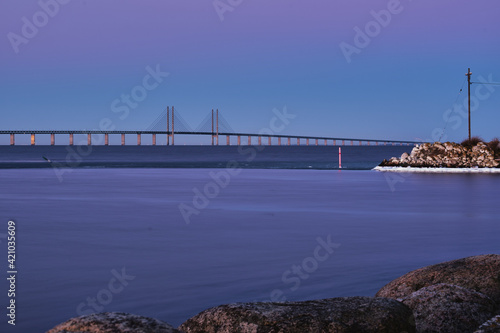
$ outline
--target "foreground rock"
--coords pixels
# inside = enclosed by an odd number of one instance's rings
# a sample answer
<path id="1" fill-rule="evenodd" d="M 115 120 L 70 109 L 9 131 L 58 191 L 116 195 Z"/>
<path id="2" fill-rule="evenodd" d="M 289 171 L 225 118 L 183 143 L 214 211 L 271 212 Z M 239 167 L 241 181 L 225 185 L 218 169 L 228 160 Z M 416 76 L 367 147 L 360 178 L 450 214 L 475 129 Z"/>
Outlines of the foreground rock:
<path id="1" fill-rule="evenodd" d="M 187 333 L 204 332 L 208 333 L 269 332 L 289 332 L 293 333 L 320 332 L 333 332 L 337 333 L 350 332 L 415 332 L 414 322 L 411 310 L 403 304 L 394 300 L 382 298 L 358 297 L 346 297 L 303 302 L 263 303 L 243 303 L 224 305 L 209 309 L 204 311 L 182 324 L 179 329 Z"/>
<path id="2" fill-rule="evenodd" d="M 474 332 L 475 333 L 500 333 L 500 315 L 498 315 L 483 323 L 479 328 L 479 329 Z"/>
<path id="3" fill-rule="evenodd" d="M 484 322 L 494 315 L 496 306 L 494 302 L 487 296 L 478 292 L 458 286 L 447 284 L 438 284 L 422 288 L 415 292 L 399 300 L 412 309 L 415 319 L 417 332 L 472 332 Z"/>
<path id="4" fill-rule="evenodd" d="M 384 160 L 379 166 L 425 167 L 469 168 L 474 167 L 487 168 L 495 168 L 499 166 L 500 162 L 495 159 L 495 152 L 483 142 L 478 143 L 472 147 L 465 147 L 459 144 L 450 142 L 442 143 L 437 142 L 433 144 L 425 143 L 414 147 L 410 154 L 405 153 L 399 158 L 392 157 L 389 161 Z"/>
<path id="5" fill-rule="evenodd" d="M 440 283 L 452 284 L 473 290 L 481 293 L 489 297 L 500 306 L 500 255 L 490 254 L 470 257 L 446 262 L 418 269 L 408 273 L 392 281 L 378 291 L 376 296 L 396 299 L 403 298 L 420 289 L 429 286 Z"/>
<path id="6" fill-rule="evenodd" d="M 53 328 L 47 333 L 144 333 L 148 332 L 157 333 L 174 332 L 185 333 L 231 333 L 246 332 L 250 333 L 321 332 L 375 332 L 420 332 L 451 332 L 500 333 L 500 270 L 500 255 L 490 254 L 454 260 L 418 269 L 401 276 L 380 289 L 375 298 L 367 297 L 347 297 L 301 302 L 265 303 L 241 303 L 218 306 L 204 311 L 183 323 L 178 330 L 163 322 L 154 319 L 122 313 L 102 313 L 74 318 Z"/>
<path id="7" fill-rule="evenodd" d="M 178 331 L 168 324 L 155 319 L 130 314 L 122 313 L 99 313 L 73 318 L 55 327 L 46 333 L 68 333 L 72 332 L 79 333 L 177 333 Z"/>

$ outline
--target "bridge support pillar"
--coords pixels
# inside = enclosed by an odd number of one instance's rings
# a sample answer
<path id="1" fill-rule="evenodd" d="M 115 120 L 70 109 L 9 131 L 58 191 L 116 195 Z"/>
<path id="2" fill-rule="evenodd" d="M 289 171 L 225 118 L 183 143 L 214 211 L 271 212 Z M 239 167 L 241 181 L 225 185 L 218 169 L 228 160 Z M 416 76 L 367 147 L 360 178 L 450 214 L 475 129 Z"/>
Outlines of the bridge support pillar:
<path id="1" fill-rule="evenodd" d="M 11 133 L 10 136 L 10 145 L 15 145 L 15 134 Z"/>
<path id="2" fill-rule="evenodd" d="M 55 134 L 53 133 L 50 134 L 51 140 L 51 145 L 55 145 Z"/>
<path id="3" fill-rule="evenodd" d="M 230 137 L 228 134 L 226 137 L 226 145 L 229 146 L 230 144 Z"/>
<path id="4" fill-rule="evenodd" d="M 287 144 L 289 147 L 291 144 L 291 139 L 292 138 L 288 137 Z"/>
<path id="5" fill-rule="evenodd" d="M 122 133 L 121 136 L 121 145 L 124 146 L 125 144 L 125 134 Z"/>
<path id="6" fill-rule="evenodd" d="M 31 134 L 31 145 L 35 145 L 35 134 Z"/>
<path id="7" fill-rule="evenodd" d="M 237 145 L 240 146 L 241 144 L 241 137 L 242 136 L 238 135 L 237 140 Z"/>
<path id="8" fill-rule="evenodd" d="M 401 147 L 403 144 L 404 143 L 400 143 Z"/>
<path id="9" fill-rule="evenodd" d="M 278 145 L 281 146 L 281 137 L 278 137 Z"/>
<path id="10" fill-rule="evenodd" d="M 109 144 L 109 134 L 107 133 L 105 133 L 105 145 L 108 146 Z"/>
<path id="11" fill-rule="evenodd" d="M 367 145 L 370 146 L 370 141 L 367 141 Z"/>
<path id="12" fill-rule="evenodd" d="M 306 141 L 306 145 L 309 146 L 309 138 L 307 138 Z"/>
<path id="13" fill-rule="evenodd" d="M 387 144 L 387 142 L 384 142 L 384 146 L 388 145 Z"/>
<path id="14" fill-rule="evenodd" d="M 353 140 L 351 140 L 351 146 L 355 145 L 354 144 Z"/>
<path id="15" fill-rule="evenodd" d="M 87 135 L 87 145 L 91 145 L 91 135 L 89 132 Z"/>
<path id="16" fill-rule="evenodd" d="M 392 146 L 396 145 L 394 144 L 396 143 L 392 142 Z"/>
<path id="17" fill-rule="evenodd" d="M 75 134 L 71 133 L 69 135 L 69 145 L 72 146 L 74 141 L 74 135 Z"/>
<path id="18" fill-rule="evenodd" d="M 152 134 L 152 144 L 153 146 L 156 145 L 156 134 Z"/>
<path id="19" fill-rule="evenodd" d="M 315 145 L 318 146 L 318 139 L 315 140 Z"/>
<path id="20" fill-rule="evenodd" d="M 345 140 L 342 140 L 342 146 L 346 145 L 345 144 Z"/>
<path id="21" fill-rule="evenodd" d="M 252 137 L 250 136 L 248 136 L 248 145 L 251 146 L 252 144 Z"/>
<path id="22" fill-rule="evenodd" d="M 374 145 L 378 146 L 379 145 L 378 141 L 374 143 L 376 144 Z"/>
<path id="23" fill-rule="evenodd" d="M 137 145 L 140 146 L 141 144 L 141 134 L 138 133 L 137 136 Z"/>
<path id="24" fill-rule="evenodd" d="M 359 145 L 361 146 L 362 145 L 362 141 L 359 141 Z"/>
<path id="25" fill-rule="evenodd" d="M 336 146 L 336 140 L 333 140 L 333 145 Z"/>
<path id="26" fill-rule="evenodd" d="M 300 138 L 297 138 L 297 144 L 299 147 L 300 143 Z"/>
<path id="27" fill-rule="evenodd" d="M 327 139 L 324 140 L 324 145 L 327 146 Z"/>
<path id="28" fill-rule="evenodd" d="M 258 138 L 258 145 L 260 146 L 262 144 L 262 140 L 260 139 L 262 139 L 260 135 Z"/>
<path id="29" fill-rule="evenodd" d="M 272 137 L 269 136 L 268 139 L 268 145 L 271 146 L 272 142 L 271 143 Z"/>

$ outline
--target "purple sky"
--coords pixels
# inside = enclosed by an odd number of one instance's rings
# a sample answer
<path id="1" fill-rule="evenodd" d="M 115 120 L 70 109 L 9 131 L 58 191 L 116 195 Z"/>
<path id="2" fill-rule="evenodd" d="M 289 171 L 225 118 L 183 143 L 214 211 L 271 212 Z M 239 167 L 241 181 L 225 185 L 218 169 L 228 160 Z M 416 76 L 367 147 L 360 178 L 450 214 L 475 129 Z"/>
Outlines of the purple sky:
<path id="1" fill-rule="evenodd" d="M 497 1 L 431 0 L 351 1 L 243 0 L 199 1 L 63 0 L 19 1 L 7 0 L 2 3 L 0 22 L 1 98 L 1 129 L 97 129 L 101 120 L 107 117 L 117 129 L 146 129 L 167 105 L 174 105 L 192 127 L 196 128 L 213 107 L 219 109 L 235 131 L 256 132 L 268 126 L 275 108 L 297 115 L 281 133 L 286 134 L 414 140 L 436 140 L 437 129 L 446 127 L 445 139 L 459 141 L 467 136 L 466 108 L 452 108 L 469 66 L 475 82 L 481 77 L 500 82 L 500 25 Z M 472 91 L 478 109 L 473 114 L 473 133 L 488 139 L 497 136 L 500 117 L 500 86 L 473 86 Z M 148 66 L 170 73 L 124 116 L 116 108 L 125 105 L 120 99 L 142 85 Z M 357 52 L 349 55 L 349 63 L 340 45 L 358 46 Z M 368 35 L 369 43 L 361 37 L 355 44 L 356 27 Z M 26 21 L 40 25 L 35 34 L 26 27 Z M 51 16 L 42 13 L 42 6 L 57 12 Z M 373 12 L 380 13 L 383 25 L 375 20 Z M 457 101 L 462 104 L 467 95 L 465 89 Z M 215 8 L 217 4 L 227 10 L 218 14 Z M 2 144 L 9 139 L 0 136 Z"/>

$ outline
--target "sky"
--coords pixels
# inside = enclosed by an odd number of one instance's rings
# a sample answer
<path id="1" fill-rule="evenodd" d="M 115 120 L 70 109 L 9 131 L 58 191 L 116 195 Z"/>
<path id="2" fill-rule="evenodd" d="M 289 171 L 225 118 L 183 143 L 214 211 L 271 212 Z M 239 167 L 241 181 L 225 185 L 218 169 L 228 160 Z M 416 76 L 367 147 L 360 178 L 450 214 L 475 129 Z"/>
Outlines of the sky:
<path id="1" fill-rule="evenodd" d="M 378 139 L 441 141 L 460 141 L 467 137 L 467 96 L 466 71 L 471 68 L 473 82 L 486 81 L 500 82 L 500 22 L 498 18 L 498 1 L 432 0 L 273 0 L 135 0 L 2 0 L 0 16 L 0 130 L 99 129 L 104 122 L 117 130 L 146 130 L 167 106 L 173 106 L 192 128 L 197 128 L 212 109 L 217 109 L 235 131 L 256 133 L 269 127 L 276 112 L 290 114 L 289 122 L 279 128 L 281 134 Z M 500 135 L 497 125 L 500 121 L 500 86 L 472 84 L 471 93 L 473 98 L 472 133 L 488 140 Z M 1 135 L 0 143 L 8 143 L 8 136 Z"/>

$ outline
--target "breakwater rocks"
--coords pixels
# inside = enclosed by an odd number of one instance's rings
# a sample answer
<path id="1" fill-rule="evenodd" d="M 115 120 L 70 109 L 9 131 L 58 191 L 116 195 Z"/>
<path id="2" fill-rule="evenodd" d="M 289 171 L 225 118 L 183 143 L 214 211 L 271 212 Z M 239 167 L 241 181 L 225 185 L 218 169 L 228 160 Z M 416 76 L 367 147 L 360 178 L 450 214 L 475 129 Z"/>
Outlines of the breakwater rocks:
<path id="1" fill-rule="evenodd" d="M 438 264 L 418 269 L 408 273 L 392 281 L 377 292 L 376 297 L 386 297 L 395 299 L 405 304 L 411 308 L 415 317 L 417 332 L 472 332 L 489 319 L 500 313 L 500 255 L 491 254 L 465 258 Z"/>
<path id="2" fill-rule="evenodd" d="M 76 317 L 58 325 L 46 333 L 134 333 L 181 333 L 170 325 L 156 319 L 124 313 L 112 312 L 106 312 Z"/>
<path id="3" fill-rule="evenodd" d="M 470 146 L 449 142 L 441 143 L 437 142 L 433 144 L 427 143 L 415 146 L 410 154 L 404 152 L 400 158 L 393 157 L 389 161 L 385 160 L 379 166 L 419 167 L 436 167 L 459 168 L 470 168 L 474 167 L 485 168 L 497 168 L 500 164 L 500 157 L 498 151 L 498 146 L 493 149 L 488 145 L 479 141 L 476 145 Z"/>
<path id="4" fill-rule="evenodd" d="M 390 282 L 379 290 L 374 297 L 344 297 L 302 302 L 281 302 L 239 303 L 218 306 L 204 311 L 189 319 L 176 329 L 165 323 L 154 319 L 120 313 L 102 313 L 74 318 L 53 328 L 47 333 L 123 333 L 176 332 L 237 333 L 334 332 L 338 333 L 379 332 L 409 333 L 414 332 L 462 332 L 481 333 L 500 332 L 500 255 L 491 254 L 464 258 L 421 268 L 410 272 Z"/>
<path id="5" fill-rule="evenodd" d="M 314 332 L 335 332 L 339 333 L 356 332 L 415 332 L 412 316 L 412 311 L 402 303 L 388 298 L 362 297 L 345 297 L 313 301 L 297 302 L 265 303 L 247 303 L 224 305 L 206 310 L 187 321 L 178 328 L 182 331 L 188 333 L 222 333 L 245 332 L 291 332 L 295 333 Z"/>

